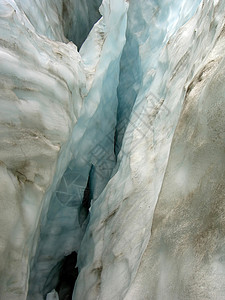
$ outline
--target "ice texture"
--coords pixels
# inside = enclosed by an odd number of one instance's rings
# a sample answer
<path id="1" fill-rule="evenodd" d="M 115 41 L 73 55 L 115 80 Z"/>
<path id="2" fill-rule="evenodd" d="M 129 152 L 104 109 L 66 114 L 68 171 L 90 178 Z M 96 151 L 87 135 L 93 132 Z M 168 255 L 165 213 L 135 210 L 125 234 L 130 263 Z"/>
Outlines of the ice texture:
<path id="1" fill-rule="evenodd" d="M 36 299 L 40 296 L 39 293 L 45 294 L 55 286 L 57 278 L 52 272 L 57 272 L 56 264 L 66 255 L 74 251 L 78 251 L 83 232 L 83 227 L 79 217 L 81 203 L 92 165 L 91 181 L 93 193 L 93 199 L 98 197 L 108 181 L 115 163 L 114 146 L 114 130 L 116 122 L 116 117 L 117 99 L 116 90 L 119 78 L 119 66 L 120 58 L 125 41 L 126 19 L 127 6 L 125 2 L 120 0 L 104 1 L 100 10 L 103 16 L 100 21 L 96 24 L 85 44 L 82 46 L 81 53 L 87 75 L 89 79 L 83 106 L 78 120 L 72 134 L 70 148 L 72 155 L 69 165 L 51 198 L 49 206 L 43 211 L 41 231 L 35 257 L 32 265 L 28 299 Z M 98 158 L 99 147 L 102 147 L 108 156 Z M 95 50 L 89 55 L 90 43 Z M 95 71 L 93 75 L 93 68 Z"/>
<path id="2" fill-rule="evenodd" d="M 135 102 L 142 90 L 146 94 L 154 78 L 159 62 L 159 54 L 171 35 L 192 16 L 201 0 L 191 1 L 135 1 L 131 0 L 129 3 L 128 18 L 128 24 L 126 34 L 126 41 L 121 60 L 120 79 L 118 89 L 118 107 L 117 118 L 118 120 L 116 136 L 116 151 L 119 152 L 126 127 L 129 122 L 130 114 L 133 108 Z M 145 98 L 142 94 L 140 101 Z"/>
<path id="3" fill-rule="evenodd" d="M 80 89 L 84 88 L 86 79 L 82 62 L 74 44 L 70 43 L 55 42 L 43 35 L 39 35 L 21 8 L 13 1 L 1 1 L 0 2 L 0 29 L 1 48 L 0 53 L 1 63 L 0 74 L 1 78 L 0 127 L 1 134 L 0 145 L 0 182 L 1 188 L 0 199 L 1 210 L 0 226 L 1 230 L 0 249 L 0 291 L 1 299 L 19 300 L 26 298 L 28 285 L 29 263 L 33 247 L 35 248 L 36 233 L 38 232 L 40 215 L 44 201 L 44 196 L 53 179 L 60 176 L 61 169 L 66 163 L 66 159 L 61 160 L 65 154 L 73 129 L 78 117 L 83 100 L 80 94 Z M 59 159 L 59 168 L 56 173 L 56 166 Z"/>
<path id="4" fill-rule="evenodd" d="M 215 69 L 223 54 L 223 42 L 219 42 L 219 52 L 216 51 L 216 43 L 221 34 L 224 24 L 224 1 L 203 1 L 194 17 L 176 32 L 172 29 L 173 37 L 165 36 L 166 44 L 157 54 L 160 58 L 154 57 L 154 48 L 148 51 L 148 47 L 154 45 L 153 37 L 158 37 L 159 30 L 153 35 L 147 35 L 149 45 L 142 42 L 139 48 L 140 54 L 137 68 L 131 75 L 131 86 L 138 90 L 137 96 L 133 91 L 134 104 L 119 154 L 115 174 L 91 209 L 90 221 L 80 248 L 78 262 L 80 272 L 76 285 L 73 299 L 202 299 L 223 299 L 224 285 L 222 281 L 222 240 L 221 224 L 224 215 L 217 205 L 223 197 L 224 178 L 221 147 L 223 138 L 220 131 L 223 113 L 217 119 L 218 107 L 222 108 L 222 94 L 216 101 L 220 104 L 211 104 L 208 113 L 213 109 L 214 113 L 200 121 L 199 92 L 205 89 L 206 82 L 200 75 L 208 76 L 209 83 L 215 76 L 214 71 L 210 71 L 212 64 Z M 185 5 L 194 12 L 198 3 L 184 1 L 181 5 L 183 12 L 176 3 L 172 10 L 160 8 L 162 13 L 172 12 L 175 19 L 180 27 L 186 11 Z M 177 140 L 179 133 L 175 129 L 179 122 L 183 123 L 183 134 L 173 156 L 174 169 L 168 173 L 168 158 L 172 156 L 171 142 Z M 183 116 L 182 112 L 185 108 L 190 93 L 195 87 L 195 91 L 192 95 L 192 100 L 196 113 L 189 111 Z M 208 127 L 215 126 L 217 140 L 208 142 Z M 196 136 L 197 132 L 194 128 L 194 122 L 197 118 L 202 126 L 202 135 Z M 212 166 L 219 169 L 218 177 L 206 175 Z M 209 144 L 202 158 L 197 149 L 205 143 Z M 215 141 L 221 145 L 212 160 L 213 150 Z M 130 1 L 129 11 L 136 4 L 140 10 L 142 1 L 138 2 Z M 132 85 L 135 79 L 142 74 L 143 82 Z M 208 99 L 214 99 L 212 95 L 216 92 L 218 85 L 209 94 Z M 208 187 L 202 190 L 202 182 L 199 175 Z M 205 207 L 205 190 L 207 194 L 208 208 Z M 133 22 L 139 23 L 140 18 L 133 18 Z M 214 205 L 214 213 L 210 211 L 210 205 Z M 151 32 L 156 23 L 151 21 Z M 193 183 L 191 187 L 188 183 L 188 177 Z M 216 125 L 209 125 L 210 119 Z M 156 41 L 155 48 L 160 48 Z M 143 14 L 148 10 L 145 6 Z M 190 152 L 186 152 L 190 144 Z M 124 59 L 129 60 L 129 54 Z M 215 240 L 211 237 L 215 234 Z M 195 192 L 200 194 L 195 196 Z"/>
<path id="5" fill-rule="evenodd" d="M 0 300 L 62 300 L 57 292 L 63 258 L 77 252 L 79 273 L 73 292 L 73 300 L 156 300 L 224 299 L 224 208 L 224 102 L 225 0 L 139 0 L 58 0 L 0 0 L 0 57 L 1 61 L 0 146 Z"/>
<path id="6" fill-rule="evenodd" d="M 58 294 L 54 289 L 53 291 L 47 294 L 46 299 L 47 300 L 59 300 Z"/>

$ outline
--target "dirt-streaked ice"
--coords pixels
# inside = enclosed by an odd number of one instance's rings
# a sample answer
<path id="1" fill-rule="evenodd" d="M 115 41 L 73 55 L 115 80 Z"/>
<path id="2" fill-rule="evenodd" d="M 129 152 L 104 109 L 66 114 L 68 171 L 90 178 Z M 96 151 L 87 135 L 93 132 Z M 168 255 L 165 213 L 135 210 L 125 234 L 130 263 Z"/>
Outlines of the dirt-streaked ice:
<path id="1" fill-rule="evenodd" d="M 98 12 L 100 1 L 54 0 L 0 0 L 0 75 L 1 79 L 0 112 L 0 300 L 62 300 L 56 291 L 61 263 L 64 257 L 74 251 L 78 253 L 79 274 L 73 293 L 73 300 L 191 300 L 223 300 L 225 291 L 224 278 L 225 271 L 224 264 L 224 158 L 224 61 L 225 39 L 224 34 L 225 0 L 185 0 L 181 1 L 147 0 L 104 0 Z M 87 184 L 90 189 L 90 214 L 82 202 Z"/>

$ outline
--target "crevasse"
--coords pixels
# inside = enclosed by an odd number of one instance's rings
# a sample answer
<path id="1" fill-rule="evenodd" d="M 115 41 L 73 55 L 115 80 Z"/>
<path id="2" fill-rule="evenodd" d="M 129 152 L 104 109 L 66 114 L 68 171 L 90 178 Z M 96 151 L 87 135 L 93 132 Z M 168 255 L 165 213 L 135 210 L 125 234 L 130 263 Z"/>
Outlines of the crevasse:
<path id="1" fill-rule="evenodd" d="M 81 299 L 87 300 L 134 299 L 222 299 L 224 293 L 222 256 L 223 248 L 223 215 L 221 206 L 223 190 L 223 88 L 220 84 L 223 80 L 224 10 L 225 0 L 213 1 L 113 0 L 93 1 L 63 0 L 56 3 L 52 0 L 40 1 L 0 0 L 1 76 L 0 152 L 1 206 L 2 210 L 0 248 L 0 295 L 2 300 Z"/>
<path id="2" fill-rule="evenodd" d="M 111 172 L 115 164 L 114 143 L 114 130 L 116 123 L 117 97 L 116 90 L 119 78 L 119 65 L 121 53 L 125 42 L 126 18 L 126 4 L 122 1 L 113 1 L 113 3 L 105 1 L 100 10 L 103 15 L 103 17 L 95 26 L 81 50 L 82 59 L 89 79 L 87 83 L 87 91 L 84 91 L 84 101 L 79 118 L 73 130 L 70 143 L 71 159 L 56 189 L 53 193 L 51 197 L 50 203 L 43 216 L 41 232 L 30 278 L 30 297 L 32 298 L 41 291 L 45 293 L 55 287 L 55 281 L 58 271 L 55 267 L 64 257 L 74 251 L 78 252 L 80 243 L 85 226 L 84 222 L 85 218 L 85 212 L 81 207 L 83 196 L 89 176 L 93 201 L 101 192 L 110 178 Z M 60 250 L 57 246 L 57 252 L 52 255 L 52 249 L 55 249 L 56 245 L 60 245 Z M 43 263 L 46 259 L 48 256 L 48 260 L 43 270 Z M 99 156 L 99 151 L 105 151 L 104 153 Z M 50 273 L 56 271 L 56 275 Z M 90 54 L 89 48 L 93 49 Z M 49 283 L 48 277 L 52 278 Z"/>
<path id="3" fill-rule="evenodd" d="M 135 51 L 140 51 L 139 44 L 149 44 L 144 46 L 151 52 L 151 48 L 156 49 L 152 56 L 148 57 L 148 62 L 154 61 L 153 66 L 148 67 L 157 69 L 157 62 L 155 58 L 169 37 L 196 9 L 195 5 L 188 9 L 184 7 L 184 16 L 180 16 L 180 12 L 177 8 L 177 17 L 175 13 L 167 22 L 160 16 L 155 20 L 155 26 L 148 26 L 148 23 L 144 25 L 145 30 L 141 29 L 141 34 L 136 40 L 138 44 L 129 49 L 132 42 L 132 37 L 126 38 L 125 55 L 120 64 L 126 64 L 129 71 L 123 75 L 123 69 L 120 65 L 121 73 L 118 65 L 125 41 L 122 33 L 130 32 L 134 37 L 140 29 L 138 27 L 143 25 L 136 24 L 136 29 L 132 22 L 136 16 L 140 22 L 146 22 L 143 10 L 149 19 L 158 10 L 162 9 L 158 3 L 130 4 L 129 14 L 133 15 L 130 19 L 126 29 L 126 14 L 123 15 L 123 30 L 115 24 L 115 20 L 121 21 L 118 12 L 120 8 L 119 3 L 110 3 L 103 3 L 103 7 L 110 7 L 110 15 L 106 8 L 101 22 L 96 25 L 80 52 L 85 63 L 89 69 L 91 83 L 87 83 L 91 87 L 85 99 L 83 110 L 73 132 L 72 145 L 73 158 L 64 174 L 63 178 L 51 200 L 46 224 L 42 221 L 43 227 L 39 244 L 33 269 L 34 278 L 31 274 L 31 282 L 35 282 L 35 289 L 44 290 L 44 294 L 55 285 L 54 279 L 52 284 L 48 280 L 46 287 L 46 277 L 55 278 L 55 274 L 50 275 L 49 270 L 57 273 L 56 265 L 64 256 L 73 250 L 78 251 L 83 229 L 80 220 L 85 218 L 83 211 L 80 207 L 87 182 L 90 177 L 91 196 L 92 200 L 97 199 L 110 177 L 111 172 L 115 164 L 115 156 L 120 148 L 120 143 L 117 137 L 122 135 L 128 121 L 131 110 L 139 91 L 138 87 L 134 99 L 130 98 L 126 87 L 122 87 L 124 82 L 119 79 L 123 76 L 129 81 L 130 70 L 135 67 L 129 61 Z M 62 245 L 62 241 L 66 247 L 61 248 L 49 263 L 45 275 L 37 268 L 47 256 L 51 256 L 52 249 L 58 243 Z M 67 227 L 54 237 L 50 228 L 56 228 L 60 226 L 56 212 L 60 210 L 59 219 L 63 216 L 67 221 L 61 221 L 61 227 Z M 105 27 L 112 28 L 112 24 L 116 34 L 106 38 Z M 117 95 L 124 92 L 125 96 L 119 98 L 119 107 L 117 110 Z M 57 206 L 58 201 L 65 205 L 64 214 L 62 208 Z M 161 33 L 154 36 L 153 32 L 160 27 Z M 73 214 L 77 218 L 71 218 L 71 207 L 75 207 Z M 115 49 L 117 53 L 117 64 L 114 60 Z M 140 53 L 138 53 L 137 61 L 143 59 Z M 98 71 L 104 74 L 101 79 L 98 75 Z M 40 248 L 45 248 L 44 257 Z M 42 284 L 41 288 L 37 286 L 37 281 Z M 112 43 L 117 40 L 119 47 Z M 90 49 L 95 49 L 99 50 L 90 53 Z M 30 294 L 34 294 L 35 290 L 31 289 Z M 137 79 L 143 81 L 143 75 Z M 142 61 L 141 70 L 145 64 Z M 104 111 L 107 119 L 103 118 Z M 170 4 L 168 8 L 173 11 Z M 45 249 L 49 248 L 49 254 Z M 68 244 L 72 238 L 71 245 Z M 130 51 L 128 56 L 126 51 Z M 133 85 L 137 86 L 137 81 Z M 139 13 L 140 17 L 135 15 Z M 68 231 L 68 235 L 64 232 Z"/>

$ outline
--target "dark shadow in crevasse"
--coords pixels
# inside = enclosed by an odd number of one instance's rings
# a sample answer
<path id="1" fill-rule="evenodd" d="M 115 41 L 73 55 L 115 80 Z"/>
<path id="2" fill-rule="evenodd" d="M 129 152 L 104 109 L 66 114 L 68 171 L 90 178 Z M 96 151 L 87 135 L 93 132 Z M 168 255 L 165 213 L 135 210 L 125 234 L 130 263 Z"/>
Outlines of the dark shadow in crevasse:
<path id="1" fill-rule="evenodd" d="M 58 283 L 56 287 L 56 291 L 57 291 L 59 296 L 59 300 L 71 300 L 74 287 L 78 274 L 78 268 L 76 267 L 77 259 L 77 254 L 76 252 L 72 252 L 72 253 L 64 258 L 61 263 L 61 267 L 60 270 Z"/>
<path id="2" fill-rule="evenodd" d="M 81 228 L 83 225 L 86 226 L 88 220 L 87 219 L 87 218 L 89 214 L 89 209 L 91 205 L 91 200 L 93 195 L 91 185 L 91 180 L 93 172 L 93 164 L 90 169 L 89 174 L 87 185 L 84 192 L 83 198 L 79 211 L 79 221 Z"/>
<path id="3" fill-rule="evenodd" d="M 72 300 L 72 295 L 76 280 L 78 276 L 78 268 L 76 267 L 77 261 L 77 254 L 74 250 L 70 255 L 64 257 L 64 258 L 59 264 L 60 266 L 57 285 L 55 289 L 58 292 L 59 300 Z M 86 188 L 84 192 L 83 199 L 80 210 L 79 215 L 79 219 L 81 226 L 82 226 L 87 219 L 89 212 L 92 194 L 91 189 L 91 183 L 90 185 L 92 170 L 93 170 L 93 166 L 92 166 L 89 173 L 89 176 Z"/>
<path id="4" fill-rule="evenodd" d="M 99 12 L 99 8 L 103 0 L 63 0 L 63 11 L 62 13 L 64 34 L 68 40 L 72 41 L 76 45 L 79 50 L 83 43 L 86 39 L 94 24 L 100 19 L 101 15 Z"/>

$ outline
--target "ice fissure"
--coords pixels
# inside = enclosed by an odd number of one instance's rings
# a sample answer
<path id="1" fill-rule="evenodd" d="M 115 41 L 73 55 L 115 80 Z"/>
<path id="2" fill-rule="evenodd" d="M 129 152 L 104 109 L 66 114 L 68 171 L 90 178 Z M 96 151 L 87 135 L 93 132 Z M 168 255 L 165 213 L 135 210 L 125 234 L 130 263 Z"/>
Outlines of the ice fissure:
<path id="1" fill-rule="evenodd" d="M 224 208 L 224 102 L 224 40 L 225 0 L 139 0 L 61 0 L 56 2 L 52 0 L 0 0 L 0 56 L 1 60 L 0 145 L 0 223 L 0 300 L 159 300 L 224 299 Z"/>
<path id="2" fill-rule="evenodd" d="M 59 299 L 60 300 L 68 300 L 72 298 L 72 295 L 76 279 L 77 279 L 78 274 L 78 270 L 76 266 L 77 258 L 77 254 L 76 252 L 72 252 L 72 253 L 64 258 L 61 264 L 58 281 L 58 283 L 56 286 L 56 292 L 58 293 Z"/>

